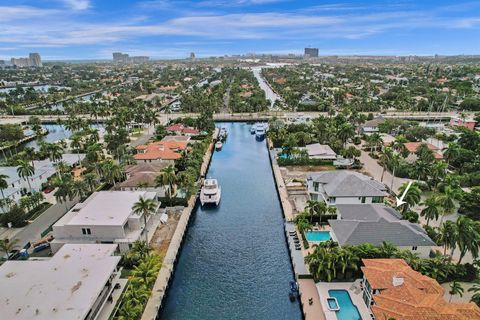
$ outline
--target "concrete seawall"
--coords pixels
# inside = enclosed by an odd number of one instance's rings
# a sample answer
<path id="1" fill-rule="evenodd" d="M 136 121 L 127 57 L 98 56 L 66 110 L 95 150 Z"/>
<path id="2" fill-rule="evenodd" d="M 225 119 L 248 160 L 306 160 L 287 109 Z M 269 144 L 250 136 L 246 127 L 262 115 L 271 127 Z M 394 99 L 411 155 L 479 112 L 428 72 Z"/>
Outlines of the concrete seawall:
<path id="1" fill-rule="evenodd" d="M 184 208 L 162 263 L 162 266 L 158 274 L 154 285 L 152 289 L 152 293 L 149 299 L 142 315 L 141 320 L 155 320 L 162 305 L 163 300 L 166 295 L 167 289 L 171 278 L 174 272 L 175 264 L 185 236 L 192 212 L 195 206 L 198 195 L 193 195 L 188 202 L 188 206 Z M 211 143 L 204 157 L 200 172 L 201 177 L 205 176 L 212 158 L 215 144 Z M 218 130 L 216 128 L 212 138 L 216 138 L 218 134 Z"/>

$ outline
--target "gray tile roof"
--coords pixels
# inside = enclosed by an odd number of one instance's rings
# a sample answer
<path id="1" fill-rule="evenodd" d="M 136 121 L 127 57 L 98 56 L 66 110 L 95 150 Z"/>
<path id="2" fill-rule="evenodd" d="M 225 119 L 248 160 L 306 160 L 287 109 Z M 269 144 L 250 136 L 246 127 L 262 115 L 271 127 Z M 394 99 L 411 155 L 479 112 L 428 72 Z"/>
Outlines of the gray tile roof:
<path id="1" fill-rule="evenodd" d="M 370 243 L 375 245 L 379 245 L 384 241 L 389 242 L 396 246 L 434 246 L 435 244 L 427 235 L 421 227 L 405 220 L 400 220 L 400 214 L 394 209 L 381 205 L 363 205 L 337 205 L 337 209 L 341 217 L 341 220 L 329 220 L 329 223 L 337 240 L 340 245 L 356 245 L 364 243 Z"/>
<path id="2" fill-rule="evenodd" d="M 386 196 L 386 187 L 381 183 L 367 176 L 357 172 L 344 170 L 338 170 L 334 171 L 327 171 L 316 173 L 308 174 L 307 178 L 324 185 L 324 189 L 327 195 L 332 197 L 379 196 Z"/>

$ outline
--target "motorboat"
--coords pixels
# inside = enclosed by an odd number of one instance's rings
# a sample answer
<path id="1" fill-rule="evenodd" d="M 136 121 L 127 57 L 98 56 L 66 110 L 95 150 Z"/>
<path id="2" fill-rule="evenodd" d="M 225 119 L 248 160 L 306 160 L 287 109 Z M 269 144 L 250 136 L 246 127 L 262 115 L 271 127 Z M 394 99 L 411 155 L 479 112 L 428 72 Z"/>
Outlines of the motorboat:
<path id="1" fill-rule="evenodd" d="M 255 134 L 256 130 L 256 124 L 252 125 L 250 128 L 250 132 L 251 134 Z"/>
<path id="2" fill-rule="evenodd" d="M 298 283 L 295 281 L 290 281 L 290 288 L 289 297 L 292 302 L 295 301 L 299 294 L 299 292 Z"/>
<path id="3" fill-rule="evenodd" d="M 221 197 L 221 188 L 218 184 L 218 181 L 215 179 L 205 179 L 200 193 L 200 201 L 202 206 L 209 204 L 219 205 Z"/>
<path id="4" fill-rule="evenodd" d="M 226 128 L 224 127 L 222 127 L 219 132 L 218 136 L 218 140 L 223 141 L 225 141 L 228 135 L 228 132 Z"/>
<path id="5" fill-rule="evenodd" d="M 266 132 L 266 128 L 264 124 L 258 124 L 257 123 L 255 132 L 256 138 L 261 139 L 263 139 L 265 136 Z"/>
<path id="6" fill-rule="evenodd" d="M 215 148 L 218 152 L 219 151 L 222 149 L 223 145 L 224 144 L 220 141 L 217 141 L 215 144 Z"/>

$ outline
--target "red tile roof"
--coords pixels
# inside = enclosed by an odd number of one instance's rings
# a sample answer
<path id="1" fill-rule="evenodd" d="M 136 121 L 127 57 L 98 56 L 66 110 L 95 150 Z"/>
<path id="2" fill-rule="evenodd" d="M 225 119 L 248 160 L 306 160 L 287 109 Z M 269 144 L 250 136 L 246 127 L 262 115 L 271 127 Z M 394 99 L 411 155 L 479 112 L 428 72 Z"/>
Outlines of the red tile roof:
<path id="1" fill-rule="evenodd" d="M 445 291 L 436 280 L 423 275 L 418 272 L 413 270 L 403 259 L 362 259 L 365 266 L 361 268 L 365 277 L 372 288 L 381 291 L 373 297 L 375 304 L 371 306 L 371 309 L 377 319 L 384 319 L 393 318 L 399 320 L 480 320 L 480 308 L 473 303 L 448 303 L 443 298 Z M 394 277 L 400 280 L 395 286 L 393 282 Z"/>
<path id="2" fill-rule="evenodd" d="M 134 157 L 135 160 L 173 160 L 181 158 L 181 151 L 185 150 L 187 146 L 187 142 L 173 141 L 165 141 L 161 141 L 155 142 L 148 145 L 141 145 L 136 148 L 137 150 L 141 150 L 144 152 L 135 154 Z"/>
<path id="3" fill-rule="evenodd" d="M 425 144 L 427 145 L 429 149 L 433 151 L 435 159 L 439 160 L 444 158 L 443 157 L 440 153 L 438 153 L 439 148 L 429 143 L 419 142 L 409 142 L 404 144 L 407 150 L 411 153 L 415 153 L 420 145 Z"/>
<path id="4" fill-rule="evenodd" d="M 175 124 L 166 128 L 167 133 L 168 132 L 171 132 L 187 134 L 192 134 L 194 135 L 199 134 L 199 130 L 196 129 L 192 127 L 185 127 L 184 125 L 180 124 Z"/>

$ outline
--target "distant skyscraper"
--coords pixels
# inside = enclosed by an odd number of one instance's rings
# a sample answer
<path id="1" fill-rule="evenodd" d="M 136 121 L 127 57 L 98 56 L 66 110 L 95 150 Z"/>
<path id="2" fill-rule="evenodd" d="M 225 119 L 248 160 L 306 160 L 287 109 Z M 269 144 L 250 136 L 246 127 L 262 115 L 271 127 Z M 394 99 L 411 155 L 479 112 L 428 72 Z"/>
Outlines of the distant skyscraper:
<path id="1" fill-rule="evenodd" d="M 148 56 L 133 56 L 131 57 L 127 54 L 126 54 L 119 52 L 115 52 L 111 55 L 113 55 L 113 61 L 115 62 L 128 63 L 141 63 L 146 62 L 150 59 L 149 58 Z"/>
<path id="2" fill-rule="evenodd" d="M 304 50 L 304 54 L 306 58 L 317 58 L 319 55 L 319 49 L 317 48 L 305 48 Z"/>
<path id="3" fill-rule="evenodd" d="M 20 67 L 42 67 L 42 64 L 40 54 L 36 53 L 31 53 L 30 52 L 29 57 L 19 58 L 11 58 L 11 63 L 13 66 Z"/>
<path id="4" fill-rule="evenodd" d="M 193 60 L 195 59 L 195 54 L 196 53 L 192 52 L 190 54 L 190 59 Z"/>
<path id="5" fill-rule="evenodd" d="M 30 61 L 30 65 L 36 67 L 42 67 L 42 63 L 40 54 L 38 53 L 30 53 L 29 56 Z"/>

